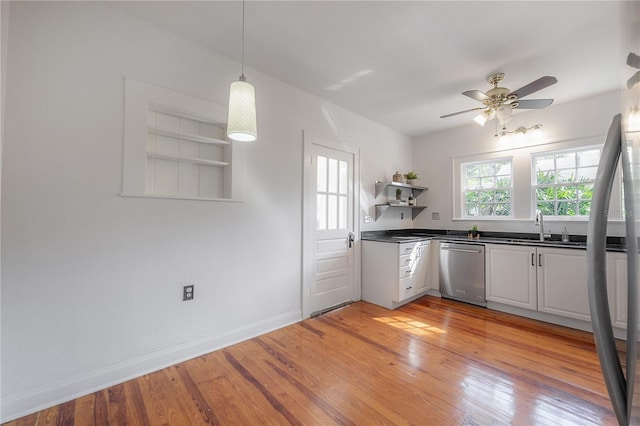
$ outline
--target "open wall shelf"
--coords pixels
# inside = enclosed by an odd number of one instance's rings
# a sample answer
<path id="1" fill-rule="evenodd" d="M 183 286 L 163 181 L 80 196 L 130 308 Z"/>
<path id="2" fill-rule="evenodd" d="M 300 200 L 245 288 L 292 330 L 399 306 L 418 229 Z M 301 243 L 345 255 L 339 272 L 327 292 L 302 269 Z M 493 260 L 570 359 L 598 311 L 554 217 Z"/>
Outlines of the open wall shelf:
<path id="1" fill-rule="evenodd" d="M 425 187 L 396 182 L 375 182 L 375 198 L 388 191 L 388 188 L 398 189 L 412 193 L 416 199 L 424 191 L 429 189 Z M 374 219 L 377 220 L 384 212 L 390 208 L 395 209 L 405 208 L 406 209 L 411 209 L 412 219 L 413 221 L 427 206 L 396 204 L 387 203 L 381 204 L 376 204 L 375 207 Z"/>
<path id="2" fill-rule="evenodd" d="M 395 182 L 375 182 L 375 197 L 377 198 L 386 188 L 391 187 L 403 189 L 409 189 L 413 191 L 415 197 L 416 197 L 429 188 L 424 187 Z"/>
<path id="3" fill-rule="evenodd" d="M 377 220 L 386 210 L 390 208 L 394 209 L 403 208 L 410 208 L 412 213 L 412 221 L 428 206 L 416 206 L 402 205 L 380 204 L 375 204 L 375 215 L 374 219 Z"/>

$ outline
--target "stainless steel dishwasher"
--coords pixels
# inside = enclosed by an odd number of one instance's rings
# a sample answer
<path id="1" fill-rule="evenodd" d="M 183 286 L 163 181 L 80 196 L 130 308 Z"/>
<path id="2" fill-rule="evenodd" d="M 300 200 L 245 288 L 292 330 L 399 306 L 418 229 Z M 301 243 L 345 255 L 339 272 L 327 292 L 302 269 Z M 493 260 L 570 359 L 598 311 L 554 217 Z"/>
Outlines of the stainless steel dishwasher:
<path id="1" fill-rule="evenodd" d="M 485 246 L 480 244 L 440 242 L 440 271 L 439 286 L 442 297 L 453 299 L 479 305 L 486 306 L 485 283 Z"/>

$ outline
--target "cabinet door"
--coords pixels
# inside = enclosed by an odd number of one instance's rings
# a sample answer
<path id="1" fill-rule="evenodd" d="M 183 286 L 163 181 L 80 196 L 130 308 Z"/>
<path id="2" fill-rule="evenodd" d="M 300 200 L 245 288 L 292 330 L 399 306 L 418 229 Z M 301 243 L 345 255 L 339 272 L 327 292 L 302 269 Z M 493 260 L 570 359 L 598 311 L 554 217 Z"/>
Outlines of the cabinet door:
<path id="1" fill-rule="evenodd" d="M 612 323 L 614 327 L 626 329 L 627 325 L 627 302 L 628 298 L 627 267 L 627 253 L 611 252 L 607 254 L 607 278 L 609 297 L 609 304 Z"/>
<path id="2" fill-rule="evenodd" d="M 586 251 L 582 250 L 546 248 L 537 248 L 538 274 L 538 311 L 549 313 L 586 321 L 591 321 L 588 297 L 587 278 L 587 268 Z"/>
<path id="3" fill-rule="evenodd" d="M 430 242 L 421 242 L 419 247 L 418 258 L 416 273 L 416 293 L 419 293 L 425 291 L 429 288 L 430 262 Z"/>
<path id="4" fill-rule="evenodd" d="M 536 267 L 535 268 L 536 254 L 535 248 L 521 246 L 497 245 L 485 245 L 486 253 L 486 291 L 487 300 L 533 310 L 537 310 Z"/>

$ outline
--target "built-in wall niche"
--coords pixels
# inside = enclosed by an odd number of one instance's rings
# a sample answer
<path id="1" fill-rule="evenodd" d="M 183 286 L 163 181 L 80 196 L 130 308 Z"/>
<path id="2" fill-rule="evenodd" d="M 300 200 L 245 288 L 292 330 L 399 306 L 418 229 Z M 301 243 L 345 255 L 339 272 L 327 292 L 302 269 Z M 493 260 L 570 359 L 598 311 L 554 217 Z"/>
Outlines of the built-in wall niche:
<path id="1" fill-rule="evenodd" d="M 123 182 L 123 195 L 162 198 L 234 201 L 242 200 L 244 193 L 244 157 L 243 148 L 225 139 L 226 129 L 226 108 L 205 100 L 126 78 L 125 83 L 125 124 Z"/>
<path id="2" fill-rule="evenodd" d="M 186 117 L 178 111 L 168 111 L 164 106 L 150 105 L 147 116 L 148 132 L 147 136 L 145 194 L 184 198 L 228 198 L 225 183 L 230 179 L 229 170 L 231 166 L 231 145 L 229 141 L 224 140 L 225 124 Z"/>

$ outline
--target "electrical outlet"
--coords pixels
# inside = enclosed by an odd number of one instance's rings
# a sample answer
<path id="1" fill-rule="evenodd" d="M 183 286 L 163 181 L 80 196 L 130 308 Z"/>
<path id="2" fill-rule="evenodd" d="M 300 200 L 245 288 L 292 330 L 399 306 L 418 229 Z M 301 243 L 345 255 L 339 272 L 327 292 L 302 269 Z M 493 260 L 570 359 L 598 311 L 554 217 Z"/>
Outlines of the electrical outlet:
<path id="1" fill-rule="evenodd" d="M 183 301 L 193 300 L 194 298 L 194 285 L 185 285 L 183 288 Z"/>
<path id="2" fill-rule="evenodd" d="M 432 220 L 440 220 L 440 213 L 438 212 L 432 212 Z"/>

